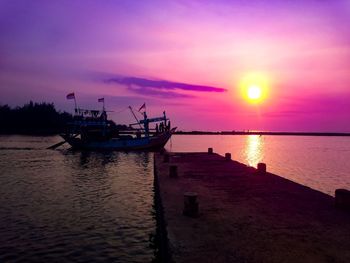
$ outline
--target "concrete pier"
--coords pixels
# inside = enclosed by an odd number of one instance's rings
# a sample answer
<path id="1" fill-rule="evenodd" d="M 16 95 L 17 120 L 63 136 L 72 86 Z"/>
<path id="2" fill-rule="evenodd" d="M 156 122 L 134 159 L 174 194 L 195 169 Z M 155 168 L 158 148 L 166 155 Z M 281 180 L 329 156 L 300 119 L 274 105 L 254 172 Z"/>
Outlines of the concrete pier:
<path id="1" fill-rule="evenodd" d="M 262 176 L 256 169 L 218 155 L 207 153 L 170 153 L 169 163 L 163 161 L 163 155 L 155 154 L 155 162 L 156 190 L 161 200 L 163 218 L 168 240 L 167 248 L 173 262 L 326 262 L 350 262 L 350 212 L 336 207 L 334 198 L 322 193 L 267 172 Z M 184 211 L 184 201 L 186 213 L 186 202 L 192 202 L 198 206 L 198 216 L 185 216 Z M 177 166 L 177 179 L 169 178 L 169 168 L 172 164 Z M 188 201 L 191 197 L 195 201 Z"/>

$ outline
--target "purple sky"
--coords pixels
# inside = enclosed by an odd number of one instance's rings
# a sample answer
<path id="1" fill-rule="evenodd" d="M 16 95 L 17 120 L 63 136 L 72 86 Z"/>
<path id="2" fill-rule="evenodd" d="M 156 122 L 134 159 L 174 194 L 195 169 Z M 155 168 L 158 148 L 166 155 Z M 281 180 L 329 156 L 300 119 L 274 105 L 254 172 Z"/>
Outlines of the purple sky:
<path id="1" fill-rule="evenodd" d="M 132 122 L 132 116 L 126 111 L 116 113 L 130 105 L 137 108 L 146 102 L 149 116 L 158 115 L 165 109 L 179 130 L 224 130 L 323 131 L 350 132 L 350 1 L 341 0 L 231 1 L 71 1 L 34 1 L 0 0 L 0 104 L 21 105 L 31 100 L 54 102 L 58 109 L 72 112 L 73 103 L 65 99 L 66 93 L 75 92 L 79 106 L 85 108 L 100 108 L 96 98 L 105 97 L 107 109 L 116 111 L 109 116 L 120 123 Z M 264 87 L 264 99 L 258 104 L 249 103 L 242 94 L 248 81 Z"/>

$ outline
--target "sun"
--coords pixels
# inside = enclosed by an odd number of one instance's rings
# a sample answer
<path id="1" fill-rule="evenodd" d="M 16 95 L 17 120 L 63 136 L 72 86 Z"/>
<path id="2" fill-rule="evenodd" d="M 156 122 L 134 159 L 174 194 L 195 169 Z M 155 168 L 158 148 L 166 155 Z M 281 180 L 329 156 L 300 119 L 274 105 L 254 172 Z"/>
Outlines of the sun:
<path id="1" fill-rule="evenodd" d="M 262 91 L 261 87 L 260 87 L 256 85 L 252 85 L 248 87 L 247 91 L 247 95 L 250 100 L 258 100 L 260 99 L 262 95 Z"/>
<path id="2" fill-rule="evenodd" d="M 270 94 L 270 88 L 271 86 L 269 78 L 267 74 L 261 73 L 256 73 L 252 72 L 254 73 L 248 73 L 242 76 L 242 77 L 239 83 L 239 91 L 241 95 L 247 103 L 252 104 L 260 104 L 265 103 L 268 98 Z"/>

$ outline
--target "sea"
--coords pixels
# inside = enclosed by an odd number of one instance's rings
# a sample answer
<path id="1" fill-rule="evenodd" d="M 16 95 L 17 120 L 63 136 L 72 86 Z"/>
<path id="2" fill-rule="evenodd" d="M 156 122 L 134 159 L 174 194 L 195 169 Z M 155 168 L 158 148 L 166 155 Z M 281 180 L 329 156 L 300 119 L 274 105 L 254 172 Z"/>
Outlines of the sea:
<path id="1" fill-rule="evenodd" d="M 156 225 L 154 205 L 153 170 L 153 154 L 145 152 L 95 152 L 73 151 L 66 144 L 55 150 L 45 149 L 61 140 L 59 136 L 41 137 L 12 135 L 0 137 L 0 262 L 157 262 Z M 266 163 L 268 171 L 330 195 L 338 188 L 350 189 L 350 137 L 275 136 L 243 135 L 174 135 L 165 147 L 168 151 L 179 152 L 206 152 L 209 146 L 218 154 L 231 153 L 233 159 L 254 167 L 260 162 Z"/>

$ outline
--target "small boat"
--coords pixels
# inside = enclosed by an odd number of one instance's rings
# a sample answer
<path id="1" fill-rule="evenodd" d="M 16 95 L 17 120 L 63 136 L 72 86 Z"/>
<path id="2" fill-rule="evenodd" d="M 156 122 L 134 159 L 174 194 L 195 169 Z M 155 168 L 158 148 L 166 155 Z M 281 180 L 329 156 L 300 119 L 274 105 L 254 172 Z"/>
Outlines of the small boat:
<path id="1" fill-rule="evenodd" d="M 177 128 L 170 128 L 170 120 L 166 117 L 165 110 L 162 117 L 148 118 L 146 112 L 144 111 L 142 120 L 138 120 L 131 107 L 129 107 L 137 122 L 129 125 L 130 128 L 126 130 L 120 130 L 116 124 L 112 121 L 107 119 L 107 112 L 104 108 L 102 111 L 94 110 L 86 110 L 76 109 L 76 113 L 72 122 L 68 124 L 67 132 L 61 135 L 62 138 L 71 145 L 73 149 L 94 150 L 109 150 L 132 151 L 137 150 L 154 151 L 162 149 L 171 137 Z M 155 128 L 151 129 L 150 126 L 151 122 L 155 124 Z M 137 124 L 138 128 L 134 128 Z"/>

